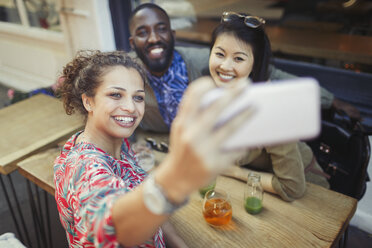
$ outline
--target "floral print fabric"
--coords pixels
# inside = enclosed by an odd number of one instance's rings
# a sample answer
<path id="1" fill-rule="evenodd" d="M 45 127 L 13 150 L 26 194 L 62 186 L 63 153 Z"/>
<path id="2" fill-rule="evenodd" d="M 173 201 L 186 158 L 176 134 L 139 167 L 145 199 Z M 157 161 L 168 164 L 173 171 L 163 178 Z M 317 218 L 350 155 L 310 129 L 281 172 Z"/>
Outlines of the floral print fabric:
<path id="1" fill-rule="evenodd" d="M 186 65 L 180 54 L 174 50 L 173 59 L 171 65 L 165 74 L 161 77 L 157 77 L 148 73 L 148 78 L 149 82 L 153 89 L 158 103 L 159 110 L 164 120 L 168 127 L 170 127 L 173 120 L 177 114 L 178 106 L 185 91 L 189 83 Z"/>
<path id="2" fill-rule="evenodd" d="M 111 214 L 111 209 L 116 199 L 127 192 L 133 189 L 144 180 L 146 173 L 138 166 L 135 160 L 128 141 L 124 139 L 121 155 L 121 160 L 117 160 L 102 150 L 89 143 L 83 142 L 75 144 L 76 139 L 80 132 L 71 137 L 67 142 L 63 148 L 60 155 L 56 158 L 54 168 L 55 196 L 62 226 L 66 231 L 68 241 L 70 247 L 120 247 L 116 237 Z M 159 229 L 152 239 L 137 247 L 154 247 L 159 248 L 165 246 L 161 229 Z"/>

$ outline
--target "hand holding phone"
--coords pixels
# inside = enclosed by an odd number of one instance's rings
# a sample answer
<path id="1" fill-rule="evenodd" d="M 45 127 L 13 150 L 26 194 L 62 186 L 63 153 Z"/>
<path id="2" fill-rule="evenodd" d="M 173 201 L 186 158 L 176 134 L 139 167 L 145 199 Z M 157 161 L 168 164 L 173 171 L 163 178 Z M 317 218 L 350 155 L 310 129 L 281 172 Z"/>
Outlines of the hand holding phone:
<path id="1" fill-rule="evenodd" d="M 298 78 L 294 79 L 264 83 L 256 83 L 248 85 L 236 100 L 224 109 L 218 118 L 217 126 L 222 125 L 244 109 L 251 108 L 251 117 L 241 127 L 231 134 L 231 135 L 222 146 L 223 150 L 227 150 L 244 149 L 290 142 L 302 139 L 307 139 L 312 138 L 318 135 L 320 131 L 320 90 L 318 82 L 314 79 L 310 78 Z M 202 107 L 207 105 L 223 96 L 224 92 L 223 88 L 216 88 L 206 95 L 202 102 Z"/>

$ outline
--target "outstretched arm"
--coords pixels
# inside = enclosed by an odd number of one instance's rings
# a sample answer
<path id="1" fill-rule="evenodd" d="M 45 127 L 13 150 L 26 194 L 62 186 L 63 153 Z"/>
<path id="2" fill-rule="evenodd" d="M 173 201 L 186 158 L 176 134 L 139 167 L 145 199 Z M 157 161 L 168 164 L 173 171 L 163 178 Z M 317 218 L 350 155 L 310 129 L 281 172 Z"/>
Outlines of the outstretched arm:
<path id="1" fill-rule="evenodd" d="M 261 183 L 264 190 L 271 193 L 278 194 L 273 187 L 272 183 L 273 175 L 272 173 L 264 172 L 260 172 L 245 168 L 244 168 L 237 166 L 232 166 L 223 171 L 221 175 L 237 179 L 246 182 L 248 177 L 249 172 L 253 172 L 261 176 Z"/>
<path id="2" fill-rule="evenodd" d="M 305 192 L 306 187 L 303 162 L 297 142 L 267 147 L 265 149 L 269 156 L 272 164 L 272 172 L 253 171 L 261 176 L 261 182 L 264 190 L 268 192 L 280 195 L 281 198 L 286 201 L 293 201 L 294 199 L 302 197 Z M 221 174 L 223 175 L 232 177 L 243 181 L 247 181 L 248 174 L 251 170 L 235 166 L 228 169 Z"/>
<path id="3" fill-rule="evenodd" d="M 155 182 L 161 187 L 171 202 L 177 204 L 182 203 L 193 192 L 206 184 L 226 167 L 242 155 L 241 152 L 220 152 L 220 146 L 233 130 L 246 121 L 250 114 L 249 109 L 236 116 L 220 127 L 216 128 L 216 117 L 241 91 L 240 87 L 227 90 L 225 95 L 204 108 L 200 108 L 200 101 L 205 93 L 215 87 L 211 78 L 202 78 L 197 82 L 190 85 L 184 95 L 176 117 L 172 124 L 170 136 L 170 147 L 168 155 L 154 173 Z M 141 185 L 134 190 L 126 194 L 116 201 L 112 209 L 112 217 L 116 232 L 116 236 L 120 243 L 126 246 L 136 245 L 148 239 L 168 218 L 170 214 L 154 214 L 145 206 L 143 193 L 145 188 Z"/>

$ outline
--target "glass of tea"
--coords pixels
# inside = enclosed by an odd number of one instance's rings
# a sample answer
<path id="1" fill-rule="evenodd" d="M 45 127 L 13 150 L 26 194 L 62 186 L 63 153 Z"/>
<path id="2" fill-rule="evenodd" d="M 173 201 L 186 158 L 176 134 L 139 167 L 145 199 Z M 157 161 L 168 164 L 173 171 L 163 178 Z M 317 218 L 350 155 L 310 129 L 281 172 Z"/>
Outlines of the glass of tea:
<path id="1" fill-rule="evenodd" d="M 228 193 L 221 189 L 214 189 L 207 192 L 204 197 L 203 206 L 203 215 L 205 219 L 210 225 L 217 226 L 221 226 L 229 223 L 232 217 L 232 209 Z"/>

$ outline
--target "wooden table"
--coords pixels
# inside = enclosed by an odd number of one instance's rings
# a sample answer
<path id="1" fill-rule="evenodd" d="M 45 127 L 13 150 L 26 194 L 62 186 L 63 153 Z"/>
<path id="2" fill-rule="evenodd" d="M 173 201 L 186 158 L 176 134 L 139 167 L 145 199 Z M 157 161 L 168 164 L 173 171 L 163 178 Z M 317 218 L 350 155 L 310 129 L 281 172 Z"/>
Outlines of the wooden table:
<path id="1" fill-rule="evenodd" d="M 191 196 L 190 203 L 170 218 L 171 222 L 175 227 L 179 235 L 184 239 L 188 246 L 193 248 L 204 247 L 317 247 L 335 247 L 356 210 L 357 200 L 355 199 L 313 184 L 307 184 L 307 191 L 304 197 L 293 202 L 285 202 L 277 196 L 268 193 L 264 194 L 263 204 L 264 208 L 258 215 L 251 215 L 245 212 L 243 205 L 243 191 L 246 184 L 238 180 L 220 176 L 217 180 L 216 188 L 222 188 L 229 192 L 233 209 L 233 219 L 226 227 L 218 228 L 209 226 L 205 221 L 202 215 L 202 199 L 197 192 Z"/>
<path id="2" fill-rule="evenodd" d="M 42 243 L 44 247 L 50 247 L 52 243 L 51 222 L 49 216 L 49 206 L 47 193 L 51 194 L 54 199 L 54 194 L 55 190 L 53 178 L 53 162 L 60 153 L 61 149 L 60 145 L 55 147 L 44 150 L 18 163 L 18 172 L 26 178 L 27 178 L 27 190 L 29 197 L 29 202 L 33 215 L 34 230 L 37 238 L 38 244 Z M 42 198 L 39 193 L 38 187 L 44 190 L 43 192 L 44 202 Z M 34 191 L 30 183 L 32 181 L 34 187 Z"/>
<path id="3" fill-rule="evenodd" d="M 246 213 L 243 207 L 243 191 L 246 184 L 238 180 L 220 176 L 217 180 L 217 188 L 223 188 L 230 193 L 233 210 L 233 220 L 228 226 L 221 228 L 215 228 L 208 225 L 204 220 L 202 214 L 202 199 L 197 191 L 191 196 L 189 204 L 172 216 L 170 220 L 175 227 L 178 233 L 190 247 L 284 247 L 330 247 L 335 246 L 344 232 L 356 210 L 357 200 L 355 199 L 313 184 L 307 184 L 307 191 L 304 197 L 293 202 L 286 202 L 274 195 L 265 192 L 263 201 L 264 209 L 259 215 L 251 215 Z M 56 147 L 42 152 L 18 163 L 20 173 L 47 192 L 54 195 L 53 170 L 53 162 L 61 149 Z M 136 138 L 152 137 L 158 141 L 167 141 L 166 136 L 142 132 Z M 156 153 L 157 161 L 161 162 L 165 154 Z"/>
<path id="4" fill-rule="evenodd" d="M 314 30 L 293 28 L 267 25 L 265 29 L 271 43 L 272 51 L 295 55 L 306 56 L 316 58 L 338 60 L 347 62 L 360 63 L 372 65 L 372 37 L 356 35 L 351 35 L 323 32 Z M 200 18 L 192 27 L 178 30 L 176 30 L 176 38 L 181 41 L 193 42 L 205 44 L 209 45 L 211 40 L 211 34 L 215 27 L 219 24 L 219 20 L 204 18 Z"/>
<path id="5" fill-rule="evenodd" d="M 16 163 L 30 155 L 47 147 L 55 144 L 59 141 L 69 136 L 74 132 L 82 128 L 83 124 L 82 119 L 77 116 L 68 116 L 63 109 L 62 102 L 55 98 L 43 94 L 39 94 L 30 98 L 4 108 L 0 109 L 0 118 L 1 122 L 0 127 L 0 173 L 4 174 L 8 174 L 16 169 Z"/>
<path id="6" fill-rule="evenodd" d="M 7 176 L 9 183 L 9 187 L 5 185 L 0 175 L 0 181 L 8 206 L 21 241 L 25 244 L 30 244 L 30 240 L 14 186 L 10 173 L 14 171 L 17 167 L 18 162 L 44 149 L 57 143 L 83 127 L 83 123 L 82 119 L 76 116 L 68 116 L 65 112 L 61 101 L 55 98 L 40 94 L 1 109 L 0 112 L 0 173 Z M 23 237 L 17 218 L 23 226 L 23 230 L 27 240 L 26 241 Z M 10 196 L 14 197 L 14 208 Z M 17 210 L 18 219 L 15 212 Z"/>
<path id="7" fill-rule="evenodd" d="M 55 190 L 53 175 L 54 175 L 53 167 L 54 161 L 61 151 L 60 147 L 54 147 L 56 148 L 51 148 L 39 153 L 32 156 L 18 163 L 18 169 L 19 173 L 45 191 L 54 196 Z"/>

